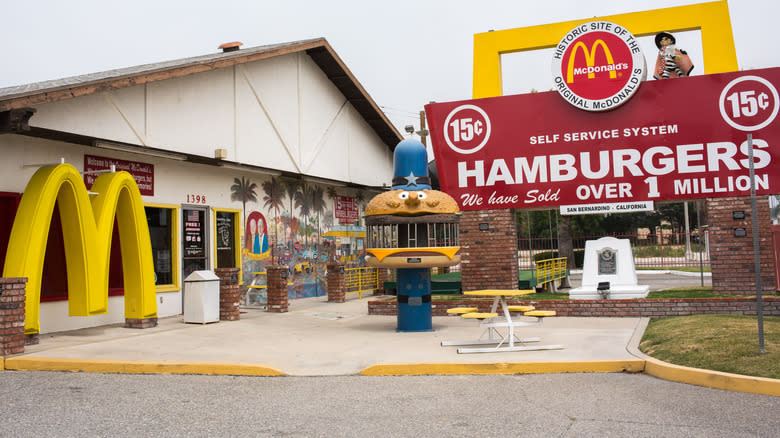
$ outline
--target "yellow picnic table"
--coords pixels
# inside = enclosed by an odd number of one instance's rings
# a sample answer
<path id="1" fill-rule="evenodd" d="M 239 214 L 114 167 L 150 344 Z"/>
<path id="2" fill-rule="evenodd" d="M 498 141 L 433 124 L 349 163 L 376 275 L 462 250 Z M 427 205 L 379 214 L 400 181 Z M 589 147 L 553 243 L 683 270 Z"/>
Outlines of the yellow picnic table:
<path id="1" fill-rule="evenodd" d="M 540 325 L 544 316 L 552 316 L 556 313 L 549 311 L 534 311 L 532 305 L 524 315 L 536 317 L 533 321 L 513 320 L 509 312 L 518 309 L 510 309 L 507 303 L 508 298 L 536 293 L 531 289 L 526 290 L 510 289 L 486 289 L 484 290 L 466 291 L 463 295 L 472 296 L 493 297 L 493 302 L 490 311 L 485 313 L 475 312 L 451 312 L 460 314 L 464 318 L 481 320 L 480 324 L 485 330 L 479 339 L 471 341 L 442 341 L 441 346 L 479 345 L 498 344 L 494 347 L 484 348 L 459 348 L 457 353 L 469 353 L 507 351 L 541 350 L 562 349 L 562 345 L 530 346 L 521 346 L 515 345 L 515 341 L 522 343 L 539 341 L 540 337 L 526 338 L 516 338 L 514 331 L 514 327 Z M 505 337 L 497 328 L 505 328 L 507 332 Z M 503 318 L 499 318 L 498 308 L 500 304 Z M 483 339 L 484 333 L 488 334 L 487 339 Z"/>

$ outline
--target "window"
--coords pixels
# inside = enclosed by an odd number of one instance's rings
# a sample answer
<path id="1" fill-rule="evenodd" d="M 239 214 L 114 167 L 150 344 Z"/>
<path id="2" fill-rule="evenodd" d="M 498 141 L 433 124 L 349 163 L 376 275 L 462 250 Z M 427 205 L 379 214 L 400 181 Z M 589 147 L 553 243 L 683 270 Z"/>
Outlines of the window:
<path id="1" fill-rule="evenodd" d="M 179 280 L 178 243 L 176 238 L 178 231 L 178 207 L 152 204 L 146 204 L 145 208 L 150 234 L 153 255 L 155 275 L 155 283 L 159 292 L 179 290 Z"/>
<path id="2" fill-rule="evenodd" d="M 215 215 L 215 227 L 214 231 L 215 241 L 214 247 L 215 251 L 216 268 L 232 268 L 240 266 L 240 252 L 237 247 L 236 243 L 240 241 L 240 213 L 238 210 L 214 209 Z"/>
<path id="3" fill-rule="evenodd" d="M 5 259 L 10 236 L 18 205 L 21 197 L 19 193 L 0 192 L 0 267 L 4 266 Z"/>

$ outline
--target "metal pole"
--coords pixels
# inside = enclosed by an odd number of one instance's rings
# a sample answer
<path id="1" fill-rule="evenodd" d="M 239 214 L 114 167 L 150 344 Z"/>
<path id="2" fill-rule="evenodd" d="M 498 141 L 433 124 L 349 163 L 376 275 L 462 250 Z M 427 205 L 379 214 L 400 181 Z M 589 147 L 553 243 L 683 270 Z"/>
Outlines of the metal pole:
<path id="1" fill-rule="evenodd" d="M 759 354 L 766 354 L 764 342 L 763 317 L 763 307 L 761 277 L 759 245 L 759 230 L 757 209 L 754 167 L 752 134 L 747 134 L 750 184 L 751 206 L 751 214 L 753 242 L 755 274 L 756 294 L 756 301 L 758 326 Z"/>
<path id="2" fill-rule="evenodd" d="M 689 212 L 688 203 L 686 200 L 684 203 L 684 210 L 685 234 L 686 246 L 685 257 L 687 262 L 688 258 L 691 253 L 691 246 L 689 220 Z"/>
<path id="3" fill-rule="evenodd" d="M 703 248 L 704 244 L 703 239 L 703 232 L 701 224 L 700 215 L 699 201 L 695 201 L 696 214 L 697 222 L 698 235 L 699 239 L 699 252 L 700 272 L 701 286 L 704 287 L 703 258 Z"/>
<path id="4" fill-rule="evenodd" d="M 552 228 L 551 223 L 552 223 L 551 218 L 551 210 L 547 210 L 548 212 L 548 228 L 550 235 L 550 239 L 551 249 L 550 247 L 551 253 L 554 249 L 553 242 Z"/>
<path id="5" fill-rule="evenodd" d="M 421 142 L 427 149 L 427 140 L 426 140 L 428 135 L 426 131 L 426 122 L 425 111 L 420 111 L 419 113 L 420 129 L 420 136 Z"/>
<path id="6" fill-rule="evenodd" d="M 535 265 L 533 262 L 533 254 L 531 238 L 531 229 L 530 231 L 531 225 L 530 213 L 527 209 L 526 211 L 527 219 L 527 231 L 529 250 L 529 260 L 531 267 L 532 265 L 532 270 Z"/>

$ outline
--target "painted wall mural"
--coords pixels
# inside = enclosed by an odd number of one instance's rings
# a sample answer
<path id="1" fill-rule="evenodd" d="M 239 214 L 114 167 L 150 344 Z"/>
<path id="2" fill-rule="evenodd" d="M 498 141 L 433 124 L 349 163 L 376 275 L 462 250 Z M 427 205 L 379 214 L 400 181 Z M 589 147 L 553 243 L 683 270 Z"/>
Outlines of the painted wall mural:
<path id="1" fill-rule="evenodd" d="M 266 304 L 266 268 L 273 264 L 284 264 L 289 268 L 288 287 L 290 299 L 321 296 L 326 294 L 326 264 L 329 259 L 339 260 L 349 266 L 364 266 L 362 238 L 366 232 L 359 224 L 365 204 L 374 194 L 344 189 L 343 193 L 330 186 L 322 186 L 304 181 L 274 177 L 258 182 L 246 177 L 235 178 L 230 188 L 232 201 L 241 202 L 244 220 L 244 237 L 242 241 L 242 268 L 247 306 L 261 306 Z M 343 203 L 346 199 L 354 202 L 360 212 L 357 219 L 348 223 L 336 218 L 336 200 Z"/>

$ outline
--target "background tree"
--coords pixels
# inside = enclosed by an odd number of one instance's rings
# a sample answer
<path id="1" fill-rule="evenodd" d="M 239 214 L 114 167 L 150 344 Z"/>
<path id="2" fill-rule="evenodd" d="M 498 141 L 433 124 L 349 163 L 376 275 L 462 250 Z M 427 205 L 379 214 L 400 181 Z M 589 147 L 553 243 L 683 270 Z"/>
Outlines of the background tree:
<path id="1" fill-rule="evenodd" d="M 567 269 L 576 269 L 576 264 L 574 256 L 573 239 L 571 221 L 571 216 L 565 215 L 561 215 L 558 221 L 558 257 L 567 257 Z M 563 278 L 560 287 L 563 288 L 570 288 L 568 276 Z"/>

